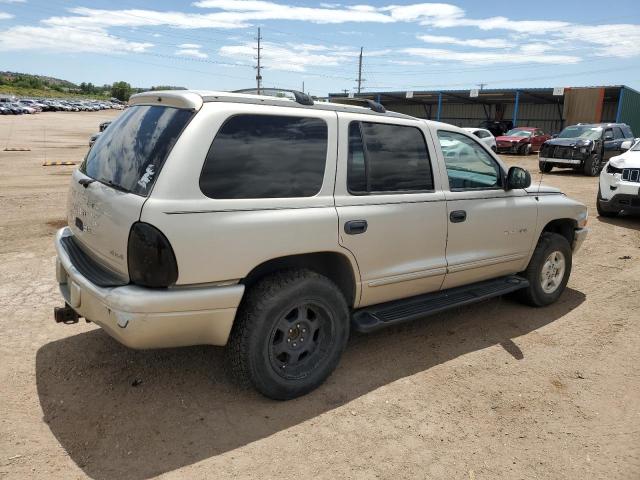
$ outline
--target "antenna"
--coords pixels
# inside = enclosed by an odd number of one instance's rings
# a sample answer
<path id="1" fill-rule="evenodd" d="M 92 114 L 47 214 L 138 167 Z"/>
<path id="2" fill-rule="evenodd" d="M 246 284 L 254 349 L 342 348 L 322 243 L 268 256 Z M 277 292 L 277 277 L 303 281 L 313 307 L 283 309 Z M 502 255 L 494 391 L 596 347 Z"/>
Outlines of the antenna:
<path id="1" fill-rule="evenodd" d="M 261 30 L 258 26 L 258 34 L 256 39 L 257 41 L 257 66 L 253 67 L 256 69 L 256 78 L 257 94 L 259 95 L 261 92 L 262 86 L 261 63 L 261 49 L 262 51 L 261 42 L 262 39 L 261 34 Z"/>
<path id="2" fill-rule="evenodd" d="M 362 82 L 365 81 L 362 77 L 362 69 L 363 51 L 363 47 L 361 47 L 359 57 L 358 77 L 356 81 L 357 81 L 357 93 L 360 94 L 361 90 Z"/>

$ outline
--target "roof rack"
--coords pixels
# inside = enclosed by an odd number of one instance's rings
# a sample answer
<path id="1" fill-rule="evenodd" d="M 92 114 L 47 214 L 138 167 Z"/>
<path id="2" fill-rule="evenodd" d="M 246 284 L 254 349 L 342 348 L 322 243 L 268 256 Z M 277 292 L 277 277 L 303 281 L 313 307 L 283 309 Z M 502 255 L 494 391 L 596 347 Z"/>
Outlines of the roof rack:
<path id="1" fill-rule="evenodd" d="M 296 90 L 273 88 L 252 88 L 248 89 L 242 89 L 233 91 L 232 93 L 240 93 L 280 97 L 284 95 L 277 95 L 283 92 L 287 92 L 292 94 L 296 103 L 309 106 L 314 105 L 314 101 L 312 97 L 302 92 Z"/>
<path id="2" fill-rule="evenodd" d="M 348 98 L 344 99 L 340 98 L 333 100 L 348 100 L 348 102 L 358 102 L 365 103 L 369 109 L 375 112 L 380 113 L 386 113 L 386 108 L 381 104 L 370 99 L 364 98 L 359 98 L 353 97 L 355 98 Z"/>

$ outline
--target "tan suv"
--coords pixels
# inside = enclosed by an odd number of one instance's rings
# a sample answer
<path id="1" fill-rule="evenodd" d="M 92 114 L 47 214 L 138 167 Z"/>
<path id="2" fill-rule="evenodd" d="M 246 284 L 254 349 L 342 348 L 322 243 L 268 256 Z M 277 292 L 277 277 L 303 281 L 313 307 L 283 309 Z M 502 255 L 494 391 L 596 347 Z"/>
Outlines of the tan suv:
<path id="1" fill-rule="evenodd" d="M 139 94 L 131 98 L 131 106 L 97 139 L 80 168 L 73 172 L 68 201 L 68 226 L 57 233 L 57 278 L 66 304 L 54 312 L 58 322 L 75 323 L 80 316 L 96 323 L 117 340 L 133 348 L 173 347 L 199 344 L 226 345 L 229 364 L 236 377 L 274 399 L 290 399 L 319 387 L 337 365 L 352 330 L 367 332 L 513 291 L 532 306 L 543 306 L 554 302 L 563 292 L 571 271 L 572 255 L 586 236 L 587 208 L 550 187 L 531 186 L 529 173 L 518 167 L 507 169 L 493 152 L 467 132 L 456 127 L 389 112 L 372 101 L 363 107 L 317 102 L 295 91 L 287 98 L 223 92 L 170 91 Z"/>

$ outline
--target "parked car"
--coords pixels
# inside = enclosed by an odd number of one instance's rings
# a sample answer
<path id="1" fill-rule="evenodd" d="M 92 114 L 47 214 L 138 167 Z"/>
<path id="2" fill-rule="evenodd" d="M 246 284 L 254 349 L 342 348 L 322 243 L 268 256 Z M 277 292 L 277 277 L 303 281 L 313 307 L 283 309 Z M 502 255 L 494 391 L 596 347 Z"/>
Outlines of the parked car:
<path id="1" fill-rule="evenodd" d="M 492 120 L 484 120 L 479 124 L 478 128 L 482 128 L 490 131 L 494 137 L 502 136 L 507 132 L 513 128 L 513 121 L 503 120 L 498 121 Z"/>
<path id="2" fill-rule="evenodd" d="M 464 128 L 464 130 L 476 136 L 477 137 L 492 150 L 496 153 L 497 149 L 496 140 L 492 133 L 488 130 L 479 128 Z"/>
<path id="3" fill-rule="evenodd" d="M 528 155 L 533 152 L 538 152 L 545 141 L 549 140 L 551 136 L 544 133 L 541 129 L 533 127 L 518 127 L 509 131 L 504 135 L 496 138 L 497 147 L 497 151 L 501 153 L 507 153 L 523 155 Z"/>
<path id="4" fill-rule="evenodd" d="M 106 121 L 99 124 L 99 132 L 103 132 L 112 122 L 110 121 Z"/>
<path id="5" fill-rule="evenodd" d="M 640 214 L 640 139 L 626 140 L 622 143 L 623 154 L 610 158 L 605 165 L 600 175 L 597 199 L 597 209 L 599 216 L 610 217 L 616 216 L 623 211 L 631 213 Z"/>
<path id="6" fill-rule="evenodd" d="M 19 103 L 11 103 L 10 102 L 9 107 L 15 115 L 16 114 L 26 114 L 33 113 L 33 110 L 32 110 L 26 106 Z"/>
<path id="7" fill-rule="evenodd" d="M 599 124 L 579 124 L 567 127 L 555 138 L 548 141 L 542 147 L 539 157 L 539 168 L 541 172 L 548 173 L 555 167 L 564 168 L 572 168 L 589 176 L 596 176 L 607 161 L 614 156 L 620 155 L 623 151 L 622 146 L 625 141 L 634 139 L 632 131 L 628 125 L 621 123 L 601 123 Z"/>
<path id="8" fill-rule="evenodd" d="M 22 99 L 18 102 L 25 107 L 26 107 L 31 110 L 30 113 L 38 113 L 42 112 L 42 108 L 38 103 L 33 100 L 27 99 Z"/>
<path id="9" fill-rule="evenodd" d="M 370 108 L 313 102 L 311 97 L 295 91 L 295 100 L 239 93 L 176 91 L 134 95 L 130 107 L 105 130 L 70 181 L 68 226 L 56 232 L 57 280 L 66 305 L 55 310 L 56 321 L 74 324 L 83 315 L 123 344 L 136 348 L 174 347 L 198 344 L 227 345 L 227 360 L 236 377 L 273 399 L 291 399 L 317 388 L 337 366 L 351 331 L 370 332 L 494 296 L 516 291 L 523 302 L 540 307 L 554 303 L 565 289 L 571 270 L 572 256 L 586 236 L 587 208 L 553 188 L 532 184 L 526 169 L 508 167 L 476 138 L 460 128 L 391 112 L 373 101 Z M 462 153 L 447 160 L 444 148 Z"/>

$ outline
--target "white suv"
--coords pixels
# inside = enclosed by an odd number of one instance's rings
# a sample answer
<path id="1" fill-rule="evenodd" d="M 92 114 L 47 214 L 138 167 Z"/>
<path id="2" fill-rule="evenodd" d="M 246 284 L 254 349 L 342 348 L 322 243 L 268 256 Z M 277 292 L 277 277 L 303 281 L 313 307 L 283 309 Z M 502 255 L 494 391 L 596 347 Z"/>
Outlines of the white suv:
<path id="1" fill-rule="evenodd" d="M 57 232 L 57 278 L 66 304 L 55 312 L 57 322 L 74 323 L 81 316 L 96 323 L 117 340 L 133 348 L 172 347 L 199 344 L 227 345 L 227 359 L 236 377 L 273 399 L 288 399 L 308 392 L 322 383 L 338 363 L 351 329 L 367 332 L 465 304 L 515 291 L 525 302 L 539 307 L 554 302 L 564 290 L 571 270 L 572 254 L 586 237 L 587 208 L 550 187 L 531 186 L 529 173 L 515 166 L 508 170 L 488 147 L 460 128 L 389 112 L 372 101 L 365 107 L 313 102 L 312 98 L 294 91 L 292 99 L 224 92 L 170 91 L 134 95 L 129 108 L 103 132 L 71 179 L 67 227 Z"/>
<path id="2" fill-rule="evenodd" d="M 640 214 L 640 141 L 632 141 L 628 140 L 622 143 L 622 149 L 626 151 L 621 155 L 613 157 L 607 163 L 600 174 L 597 202 L 597 210 L 599 215 L 605 217 L 612 217 L 617 215 L 622 211 L 631 213 Z"/>

